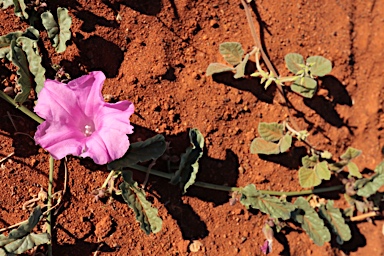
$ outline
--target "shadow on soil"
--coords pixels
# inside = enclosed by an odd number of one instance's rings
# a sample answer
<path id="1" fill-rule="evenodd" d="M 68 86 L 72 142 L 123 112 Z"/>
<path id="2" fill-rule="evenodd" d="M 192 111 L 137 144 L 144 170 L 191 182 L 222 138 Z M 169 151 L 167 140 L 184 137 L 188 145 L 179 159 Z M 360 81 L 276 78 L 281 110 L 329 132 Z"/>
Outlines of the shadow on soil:
<path id="1" fill-rule="evenodd" d="M 207 227 L 200 217 L 193 209 L 182 197 L 183 188 L 169 184 L 167 180 L 150 175 L 148 186 L 150 192 L 155 191 L 159 200 L 166 208 L 169 213 L 177 222 L 181 230 L 182 235 L 185 240 L 193 240 L 206 237 L 208 233 Z M 207 153 L 205 148 L 204 153 L 202 157 L 199 161 L 199 171 L 195 181 L 205 182 L 219 185 L 236 186 L 238 175 L 237 171 L 239 166 L 238 158 L 231 150 L 227 149 L 225 161 L 207 157 Z M 229 192 L 217 191 L 193 186 L 187 189 L 186 195 L 190 197 L 196 197 L 203 201 L 212 203 L 216 206 L 228 202 L 229 198 Z M 166 136 L 166 141 L 170 141 L 170 154 L 178 156 L 183 153 L 190 144 L 187 131 L 173 136 Z M 143 127 L 135 126 L 135 132 L 130 141 L 135 141 L 139 138 L 148 138 L 154 136 L 155 133 Z M 159 159 L 153 169 L 159 170 L 171 173 L 175 172 L 179 163 L 169 171 L 166 161 Z M 133 178 L 139 182 L 143 182 L 145 178 L 145 174 L 137 171 L 133 171 Z"/>

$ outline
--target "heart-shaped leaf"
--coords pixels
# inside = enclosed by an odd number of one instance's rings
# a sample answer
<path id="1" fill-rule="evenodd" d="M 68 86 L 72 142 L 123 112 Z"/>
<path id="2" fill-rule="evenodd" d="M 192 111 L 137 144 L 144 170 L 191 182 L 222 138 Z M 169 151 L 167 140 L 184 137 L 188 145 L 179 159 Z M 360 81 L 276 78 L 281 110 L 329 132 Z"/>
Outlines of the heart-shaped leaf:
<path id="1" fill-rule="evenodd" d="M 331 72 L 332 68 L 332 66 L 331 62 L 327 59 L 321 56 L 312 56 L 308 58 L 307 58 L 306 62 L 310 67 L 310 69 L 311 75 L 316 76 L 322 77 Z"/>
<path id="2" fill-rule="evenodd" d="M 241 44 L 237 42 L 226 42 L 219 45 L 219 51 L 226 61 L 233 66 L 235 66 L 239 64 L 242 60 L 243 54 L 244 56 L 244 51 Z"/>
<path id="3" fill-rule="evenodd" d="M 290 71 L 295 74 L 296 74 L 301 70 L 303 70 L 304 61 L 303 56 L 297 53 L 287 53 L 289 54 L 285 55 L 285 62 L 288 69 Z"/>

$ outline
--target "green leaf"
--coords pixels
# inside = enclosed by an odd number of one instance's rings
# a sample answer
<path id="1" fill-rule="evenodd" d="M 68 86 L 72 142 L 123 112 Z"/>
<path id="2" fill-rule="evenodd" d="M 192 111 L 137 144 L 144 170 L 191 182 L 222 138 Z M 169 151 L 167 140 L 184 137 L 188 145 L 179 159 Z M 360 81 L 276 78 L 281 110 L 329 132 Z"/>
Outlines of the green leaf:
<path id="1" fill-rule="evenodd" d="M 206 71 L 206 76 L 210 76 L 217 73 L 221 73 L 235 70 L 235 68 L 227 66 L 227 65 L 219 63 L 210 63 Z"/>
<path id="2" fill-rule="evenodd" d="M 32 88 L 32 81 L 33 79 L 29 71 L 29 67 L 26 55 L 22 49 L 17 46 L 15 41 L 14 39 L 11 43 L 10 48 L 10 56 L 12 63 L 18 67 L 17 74 L 18 75 L 17 84 L 20 86 L 21 90 L 15 97 L 14 101 L 20 104 L 24 103 L 28 98 L 30 92 Z"/>
<path id="3" fill-rule="evenodd" d="M 2 9 L 5 9 L 13 5 L 14 5 L 14 4 L 13 0 L 0 0 L 0 5 L 2 5 Z"/>
<path id="4" fill-rule="evenodd" d="M 383 160 L 375 169 L 375 175 L 374 175 L 361 186 L 359 187 L 357 191 L 357 195 L 364 197 L 369 197 L 374 194 L 383 186 L 384 186 L 384 162 Z"/>
<path id="5" fill-rule="evenodd" d="M 324 225 L 324 221 L 319 217 L 317 213 L 309 204 L 303 197 L 298 197 L 294 203 L 296 207 L 304 212 L 304 215 L 298 210 L 292 215 L 294 220 L 299 223 L 304 230 L 314 242 L 316 245 L 322 246 L 325 242 L 329 242 L 331 238 L 330 232 Z"/>
<path id="6" fill-rule="evenodd" d="M 332 68 L 332 66 L 331 62 L 327 59 L 321 56 L 312 56 L 308 58 L 307 58 L 306 62 L 310 67 L 310 69 L 311 75 L 315 76 L 319 76 L 321 77 L 331 72 Z"/>
<path id="7" fill-rule="evenodd" d="M 351 160 L 359 156 L 362 152 L 363 151 L 350 147 L 349 146 L 345 153 L 340 156 L 341 159 L 350 161 Z"/>
<path id="8" fill-rule="evenodd" d="M 132 178 L 132 172 L 122 172 L 124 182 L 119 185 L 119 187 L 122 192 L 122 196 L 124 200 L 134 212 L 137 220 L 140 224 L 141 229 L 146 232 L 147 235 L 151 233 L 151 232 L 156 233 L 160 231 L 162 227 L 162 219 L 158 215 L 158 210 L 150 205 L 152 204 L 147 200 L 145 195 L 145 191 L 138 187 L 138 184 Z"/>
<path id="9" fill-rule="evenodd" d="M 280 140 L 278 144 L 279 145 L 279 149 L 280 153 L 284 153 L 284 152 L 288 151 L 291 146 L 292 142 L 292 136 L 288 134 L 285 134 Z"/>
<path id="10" fill-rule="evenodd" d="M 165 139 L 163 135 L 159 134 L 155 136 L 144 141 L 132 143 L 128 150 L 122 158 L 110 162 L 107 166 L 109 170 L 120 170 L 125 167 L 136 164 L 140 162 L 145 162 L 151 160 L 156 159 L 162 155 L 163 155 L 166 149 L 166 143 Z"/>
<path id="11" fill-rule="evenodd" d="M 295 74 L 296 74 L 301 70 L 303 70 L 304 61 L 303 56 L 297 53 L 288 53 L 285 57 L 286 67 L 287 65 L 288 70 Z"/>
<path id="12" fill-rule="evenodd" d="M 330 200 L 329 199 L 326 205 L 321 205 L 319 209 L 319 214 L 328 221 L 331 226 L 332 232 L 335 234 L 339 237 L 341 241 L 349 241 L 352 237 L 350 228 L 349 227 L 345 222 L 345 220 L 342 215 L 340 209 L 334 207 L 334 201 Z"/>
<path id="13" fill-rule="evenodd" d="M 313 79 L 309 77 L 303 77 L 303 78 L 296 80 L 291 86 L 291 90 L 299 94 L 304 97 L 308 98 L 312 98 L 314 95 L 317 89 L 317 82 Z"/>
<path id="14" fill-rule="evenodd" d="M 326 161 L 323 161 L 315 165 L 314 170 L 317 175 L 320 179 L 329 180 L 330 180 L 331 176 L 331 173 L 329 169 Z"/>
<path id="15" fill-rule="evenodd" d="M 244 58 L 241 62 L 241 63 L 236 66 L 236 69 L 235 67 L 236 72 L 234 76 L 235 79 L 238 79 L 244 77 L 245 73 L 245 68 L 249 58 L 249 54 L 246 54 Z"/>
<path id="16" fill-rule="evenodd" d="M 244 51 L 241 44 L 237 42 L 226 42 L 221 44 L 220 43 L 219 50 L 220 53 L 228 63 L 234 66 L 238 65 L 242 60 L 243 54 L 244 56 Z"/>
<path id="17" fill-rule="evenodd" d="M 23 34 L 23 32 L 19 31 L 15 32 L 12 32 L 6 35 L 0 37 L 0 58 L 3 58 L 7 56 L 8 55 L 9 57 L 11 42 L 15 40 Z M 9 58 L 10 60 L 10 57 Z"/>
<path id="18" fill-rule="evenodd" d="M 26 55 L 28 62 L 28 66 L 30 71 L 34 76 L 34 80 L 36 84 L 36 92 L 39 93 L 44 86 L 45 78 L 45 68 L 41 65 L 42 59 L 40 55 L 39 54 L 37 44 L 37 40 L 33 40 L 27 37 L 21 36 L 16 40 L 17 44 L 21 44 L 21 46 Z"/>
<path id="19" fill-rule="evenodd" d="M 50 242 L 50 237 L 48 233 L 41 233 L 39 234 L 31 233 L 4 246 L 4 249 L 9 253 L 17 254 L 21 254 L 33 248 L 42 244 L 46 244 Z"/>
<path id="20" fill-rule="evenodd" d="M 312 157 L 306 156 L 305 156 L 301 159 L 303 167 L 308 168 L 314 167 L 318 162 L 319 157 L 315 155 L 310 156 Z"/>
<path id="21" fill-rule="evenodd" d="M 269 141 L 279 141 L 283 136 L 284 127 L 283 124 L 279 124 L 274 122 L 272 123 L 270 123 L 260 122 L 258 126 L 258 131 L 260 135 L 264 140 Z"/>
<path id="22" fill-rule="evenodd" d="M 25 0 L 13 0 L 14 6 L 14 11 L 15 15 L 23 19 L 28 19 L 29 16 L 27 12 L 26 11 L 27 7 L 24 1 Z"/>
<path id="23" fill-rule="evenodd" d="M 291 212 L 295 210 L 296 207 L 292 204 L 286 201 L 281 200 L 276 197 L 272 197 L 268 195 L 262 194 L 257 190 L 254 184 L 251 184 L 241 189 L 242 196 L 240 201 L 248 210 L 250 206 L 251 208 L 257 209 L 266 214 L 270 215 L 271 218 L 280 218 L 286 220 L 290 218 Z"/>
<path id="24" fill-rule="evenodd" d="M 255 154 L 264 154 L 268 155 L 273 154 L 279 154 L 280 152 L 280 148 L 278 144 L 273 142 L 267 141 L 261 138 L 255 138 L 252 142 L 250 148 L 250 153 Z"/>
<path id="25" fill-rule="evenodd" d="M 299 181 L 300 185 L 304 188 L 313 187 L 317 186 L 321 184 L 321 180 L 314 170 L 309 168 L 301 167 L 298 174 L 299 176 Z"/>
<path id="26" fill-rule="evenodd" d="M 57 24 L 51 12 L 47 11 L 41 14 L 42 23 L 48 33 L 48 37 L 52 40 L 52 46 L 56 48 L 56 52 L 60 53 L 65 51 L 66 47 L 66 42 L 71 38 L 70 27 L 72 23 L 72 19 L 69 15 L 67 9 L 59 7 L 57 10 L 58 22 Z"/>
<path id="27" fill-rule="evenodd" d="M 348 172 L 349 170 L 349 175 L 352 176 L 359 178 L 362 178 L 362 175 L 359 171 L 358 167 L 354 162 L 350 162 L 347 164 Z"/>
<path id="28" fill-rule="evenodd" d="M 331 171 L 338 172 L 344 168 L 348 163 L 348 161 L 343 161 L 345 160 L 338 162 L 334 163 L 330 163 L 328 166 Z"/>
<path id="29" fill-rule="evenodd" d="M 204 137 L 198 129 L 194 128 L 189 131 L 189 134 L 191 145 L 187 148 L 186 153 L 182 154 L 180 163 L 179 168 L 175 173 L 172 178 L 170 182 L 171 184 L 175 185 L 179 183 L 182 188 L 183 186 L 183 193 L 186 193 L 187 188 L 191 186 L 195 181 L 199 166 L 198 160 L 200 159 L 203 154 L 204 142 Z"/>
<path id="30" fill-rule="evenodd" d="M 38 205 L 37 208 L 36 206 L 28 219 L 27 223 L 25 223 L 21 225 L 16 229 L 14 229 L 9 233 L 8 238 L 11 239 L 17 239 L 22 237 L 30 233 L 40 220 L 42 215 L 42 212 L 40 207 Z"/>

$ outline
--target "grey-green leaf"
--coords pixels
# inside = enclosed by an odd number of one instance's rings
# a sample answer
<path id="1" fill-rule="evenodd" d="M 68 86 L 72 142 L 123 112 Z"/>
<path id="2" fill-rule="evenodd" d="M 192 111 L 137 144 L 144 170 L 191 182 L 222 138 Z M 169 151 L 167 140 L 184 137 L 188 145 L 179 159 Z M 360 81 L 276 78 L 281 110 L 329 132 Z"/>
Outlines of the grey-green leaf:
<path id="1" fill-rule="evenodd" d="M 249 54 L 246 54 L 244 58 L 241 62 L 241 63 L 236 66 L 236 69 L 235 67 L 236 72 L 234 76 L 235 79 L 238 79 L 244 77 L 245 73 L 245 68 L 249 58 Z"/>
<path id="2" fill-rule="evenodd" d="M 313 187 L 317 186 L 321 184 L 321 180 L 313 169 L 305 168 L 306 167 L 301 167 L 298 174 L 299 176 L 299 181 L 300 185 L 304 188 Z"/>
<path id="3" fill-rule="evenodd" d="M 319 76 L 321 77 L 326 75 L 330 73 L 332 69 L 332 65 L 330 61 L 327 59 L 321 56 L 312 56 L 306 59 L 307 66 L 308 65 L 310 65 L 310 69 L 311 75 L 315 76 Z"/>
<path id="4" fill-rule="evenodd" d="M 360 154 L 361 156 L 362 151 L 351 147 L 348 147 L 348 148 L 345 153 L 340 156 L 341 159 L 350 161 L 351 160 L 359 156 Z"/>
<path id="5" fill-rule="evenodd" d="M 275 122 L 272 123 L 260 122 L 258 126 L 258 131 L 260 135 L 264 140 L 269 141 L 279 141 L 283 136 L 284 127 L 283 124 L 279 124 Z"/>
<path id="6" fill-rule="evenodd" d="M 244 51 L 241 44 L 237 42 L 226 42 L 221 44 L 220 43 L 219 50 L 220 53 L 228 63 L 234 66 L 238 65 L 242 60 L 243 54 L 244 56 Z"/>
<path id="7" fill-rule="evenodd" d="M 345 222 L 345 220 L 342 215 L 340 209 L 334 207 L 334 201 L 330 200 L 328 200 L 326 205 L 321 205 L 320 208 L 319 214 L 328 221 L 331 226 L 332 230 L 332 232 L 338 236 L 342 241 L 349 241 L 352 237 L 350 228 L 349 227 Z"/>
<path id="8" fill-rule="evenodd" d="M 317 213 L 309 204 L 303 197 L 298 197 L 294 203 L 295 206 L 304 212 L 304 214 L 301 214 L 300 211 L 296 211 L 293 215 L 293 219 L 301 224 L 301 226 L 313 241 L 316 245 L 322 246 L 325 242 L 329 242 L 331 238 L 330 232 L 324 225 L 324 221 L 319 217 Z"/>
<path id="9" fill-rule="evenodd" d="M 14 4 L 13 0 L 0 0 L 0 5 L 2 5 L 2 9 L 5 9 L 13 5 L 14 5 Z"/>
<path id="10" fill-rule="evenodd" d="M 109 170 L 119 170 L 125 167 L 136 164 L 140 162 L 145 162 L 151 160 L 156 159 L 162 155 L 163 155 L 166 149 L 166 143 L 165 139 L 163 135 L 159 134 L 155 136 L 148 139 L 144 141 L 132 143 L 128 150 L 122 158 L 110 162 L 107 166 Z"/>
<path id="11" fill-rule="evenodd" d="M 72 23 L 72 19 L 70 15 L 68 13 L 68 9 L 59 7 L 57 10 L 58 22 L 60 30 L 60 34 L 59 45 L 55 48 L 58 53 L 64 52 L 66 48 L 66 43 L 69 39 L 70 41 L 71 35 L 70 28 Z"/>
<path id="12" fill-rule="evenodd" d="M 374 194 L 383 186 L 384 186 L 384 161 L 382 161 L 375 169 L 375 174 L 357 190 L 357 195 L 365 197 L 369 197 Z"/>
<path id="13" fill-rule="evenodd" d="M 210 76 L 217 73 L 221 73 L 235 70 L 235 68 L 228 66 L 224 64 L 218 63 L 210 63 L 208 67 L 207 68 L 206 72 L 206 76 Z"/>
<path id="14" fill-rule="evenodd" d="M 317 89 L 317 82 L 313 79 L 309 77 L 304 77 L 295 81 L 291 86 L 291 90 L 307 98 L 312 98 L 314 95 Z"/>
<path id="15" fill-rule="evenodd" d="M 301 70 L 303 69 L 302 65 L 304 65 L 304 61 L 303 56 L 297 53 L 288 53 L 285 57 L 286 67 L 287 65 L 288 70 L 295 74 L 296 74 Z"/>
<path id="16" fill-rule="evenodd" d="M 22 48 L 26 55 L 30 72 L 34 75 L 34 80 L 36 84 L 36 92 L 39 93 L 44 86 L 45 78 L 45 68 L 41 65 L 42 59 L 38 52 L 37 41 L 23 36 L 22 36 L 18 38 L 16 42 L 21 45 Z"/>
<path id="17" fill-rule="evenodd" d="M 28 19 L 29 16 L 27 12 L 26 11 L 27 7 L 24 1 L 25 0 L 13 0 L 14 6 L 14 11 L 15 15 L 23 19 Z"/>
<path id="18" fill-rule="evenodd" d="M 296 207 L 292 204 L 286 201 L 280 200 L 279 198 L 259 193 L 256 189 L 255 184 L 250 184 L 241 190 L 242 196 L 240 201 L 247 209 L 250 207 L 257 209 L 264 213 L 268 214 L 272 218 L 280 218 L 286 220 L 290 218 L 291 213 Z"/>
<path id="19" fill-rule="evenodd" d="M 301 159 L 303 167 L 308 168 L 314 167 L 318 162 L 319 157 L 316 155 L 312 155 L 311 157 L 307 156 L 305 156 Z"/>
<path id="20" fill-rule="evenodd" d="M 40 220 L 42 215 L 42 212 L 40 207 L 38 206 L 37 208 L 36 206 L 28 219 L 27 223 L 25 223 L 21 225 L 16 229 L 14 229 L 9 233 L 8 238 L 11 239 L 17 239 L 22 237 L 30 233 Z"/>
<path id="21" fill-rule="evenodd" d="M 204 137 L 198 129 L 194 128 L 189 131 L 189 134 L 191 145 L 187 148 L 186 153 L 182 154 L 180 163 L 179 168 L 175 173 L 171 179 L 170 183 L 174 185 L 180 183 L 180 186 L 183 187 L 183 193 L 186 193 L 186 191 L 195 181 L 199 166 L 198 160 L 200 159 L 203 154 L 204 142 Z"/>
<path id="22" fill-rule="evenodd" d="M 50 237 L 48 233 L 41 233 L 39 234 L 31 233 L 4 246 L 5 250 L 9 253 L 17 254 L 21 254 L 35 247 L 36 246 L 49 243 L 50 239 Z"/>
<path id="23" fill-rule="evenodd" d="M 122 192 L 122 196 L 124 200 L 134 212 L 137 220 L 140 224 L 141 229 L 147 233 L 145 234 L 150 234 L 151 232 L 156 233 L 160 231 L 162 227 L 162 219 L 158 215 L 158 211 L 156 208 L 152 207 L 150 202 L 146 198 L 145 193 L 142 189 L 138 187 L 137 183 L 132 178 L 132 172 L 123 172 L 122 174 L 124 182 L 119 185 L 119 187 Z"/>
<path id="24" fill-rule="evenodd" d="M 264 154 L 268 155 L 273 154 L 279 154 L 280 152 L 280 148 L 278 144 L 273 142 L 267 141 L 261 138 L 255 138 L 252 142 L 250 148 L 250 153 L 255 154 Z"/>
<path id="25" fill-rule="evenodd" d="M 17 73 L 18 77 L 17 82 L 21 89 L 21 91 L 16 95 L 14 101 L 20 104 L 21 104 L 25 102 L 28 98 L 30 92 L 32 88 L 32 81 L 33 79 L 29 71 L 29 67 L 26 55 L 22 49 L 16 45 L 16 41 L 14 39 L 11 43 L 10 48 L 10 56 L 12 63 L 18 67 Z"/>
<path id="26" fill-rule="evenodd" d="M 326 160 L 316 164 L 314 168 L 314 170 L 317 175 L 320 179 L 329 180 L 330 180 L 331 176 L 331 173 L 329 169 L 328 168 Z"/>
<path id="27" fill-rule="evenodd" d="M 279 141 L 278 146 L 279 144 L 279 149 L 280 153 L 285 153 L 283 152 L 289 151 L 287 150 L 291 147 L 292 141 L 292 136 L 288 134 L 285 134 Z"/>
<path id="28" fill-rule="evenodd" d="M 358 167 L 354 162 L 350 162 L 347 164 L 348 172 L 349 170 L 349 175 L 352 176 L 359 178 L 362 178 L 362 175 L 359 171 Z"/>

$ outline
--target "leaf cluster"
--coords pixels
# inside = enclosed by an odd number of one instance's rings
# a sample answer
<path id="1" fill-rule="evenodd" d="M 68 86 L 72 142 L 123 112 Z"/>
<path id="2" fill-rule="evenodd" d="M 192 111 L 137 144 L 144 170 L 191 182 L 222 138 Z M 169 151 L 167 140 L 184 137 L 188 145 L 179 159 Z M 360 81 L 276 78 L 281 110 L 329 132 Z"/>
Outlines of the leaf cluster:
<path id="1" fill-rule="evenodd" d="M 298 77 L 291 86 L 292 91 L 297 93 L 304 97 L 309 98 L 313 97 L 317 90 L 317 82 L 314 78 L 318 77 L 322 77 L 331 72 L 332 68 L 331 62 L 327 59 L 321 56 L 312 56 L 307 58 L 305 63 L 303 57 L 303 56 L 297 53 L 290 53 L 285 56 L 285 62 L 288 69 Z"/>

